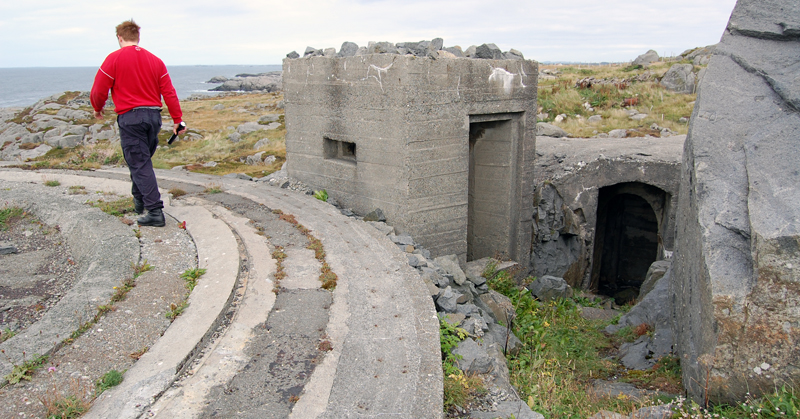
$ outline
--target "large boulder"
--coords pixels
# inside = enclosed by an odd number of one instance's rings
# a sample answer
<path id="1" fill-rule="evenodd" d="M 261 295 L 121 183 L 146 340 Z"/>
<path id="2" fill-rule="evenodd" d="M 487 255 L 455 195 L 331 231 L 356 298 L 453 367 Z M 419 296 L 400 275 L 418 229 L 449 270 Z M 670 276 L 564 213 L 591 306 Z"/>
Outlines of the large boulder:
<path id="1" fill-rule="evenodd" d="M 537 129 L 537 136 L 544 136 L 560 138 L 563 137 L 569 137 L 569 134 L 563 129 L 559 127 L 552 124 L 542 122 L 538 122 L 536 127 Z"/>
<path id="2" fill-rule="evenodd" d="M 650 50 L 645 53 L 639 56 L 634 60 L 632 64 L 636 66 L 646 66 L 653 62 L 657 62 L 660 58 L 657 52 L 653 50 Z"/>
<path id="3" fill-rule="evenodd" d="M 661 85 L 667 89 L 673 91 L 680 93 L 694 94 L 696 77 L 693 71 L 693 64 L 674 64 L 665 74 L 660 82 Z"/>
<path id="4" fill-rule="evenodd" d="M 800 4 L 794 0 L 739 0 L 720 43 L 712 56 L 695 105 L 684 152 L 680 190 L 678 198 L 677 241 L 673 262 L 674 330 L 685 385 L 691 397 L 726 402 L 743 400 L 748 393 L 755 397 L 785 383 L 800 382 L 800 331 L 800 204 L 800 170 L 800 142 L 796 141 L 800 126 L 800 81 L 797 70 L 800 66 Z"/>

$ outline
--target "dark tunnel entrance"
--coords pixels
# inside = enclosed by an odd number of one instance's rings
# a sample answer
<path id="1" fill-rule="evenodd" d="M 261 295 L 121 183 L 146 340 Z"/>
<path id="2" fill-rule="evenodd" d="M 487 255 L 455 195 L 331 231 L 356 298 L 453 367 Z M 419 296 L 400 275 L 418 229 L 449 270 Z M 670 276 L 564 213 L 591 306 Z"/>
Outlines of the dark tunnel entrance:
<path id="1" fill-rule="evenodd" d="M 663 213 L 666 194 L 663 190 L 644 184 L 633 183 L 616 185 L 603 188 L 599 191 L 597 226 L 592 271 L 592 289 L 601 294 L 614 297 L 617 304 L 632 303 L 637 297 L 650 265 L 657 260 L 660 251 L 659 242 L 660 217 Z"/>

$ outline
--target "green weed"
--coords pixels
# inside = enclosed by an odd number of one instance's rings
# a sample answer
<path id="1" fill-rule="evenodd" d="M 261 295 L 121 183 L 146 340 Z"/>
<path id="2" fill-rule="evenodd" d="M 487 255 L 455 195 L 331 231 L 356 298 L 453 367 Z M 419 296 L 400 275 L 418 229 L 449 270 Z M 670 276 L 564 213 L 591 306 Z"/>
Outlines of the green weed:
<path id="1" fill-rule="evenodd" d="M 113 369 L 103 375 L 98 381 L 96 385 L 97 391 L 97 397 L 105 391 L 122 383 L 123 379 L 123 373 Z"/>
<path id="2" fill-rule="evenodd" d="M 122 198 L 111 201 L 106 201 L 102 199 L 89 203 L 94 207 L 101 209 L 104 212 L 110 215 L 119 217 L 125 214 L 134 212 L 133 198 Z"/>
<path id="3" fill-rule="evenodd" d="M 3 377 L 9 384 L 16 384 L 23 380 L 31 380 L 33 372 L 39 369 L 47 362 L 48 356 L 35 354 L 31 360 L 25 360 L 21 365 L 14 365 L 10 373 Z M 23 353 L 23 359 L 25 354 Z"/>
<path id="4" fill-rule="evenodd" d="M 313 195 L 316 199 L 326 202 L 328 201 L 328 194 L 326 190 L 322 188 L 322 190 L 315 191 Z"/>
<path id="5" fill-rule="evenodd" d="M 206 273 L 207 270 L 204 268 L 191 268 L 183 272 L 180 276 L 186 282 L 186 286 L 190 293 L 195 288 L 200 277 L 201 276 Z"/>
<path id="6" fill-rule="evenodd" d="M 6 230 L 10 223 L 18 219 L 24 218 L 26 214 L 22 208 L 14 207 L 7 207 L 0 209 L 0 230 Z"/>

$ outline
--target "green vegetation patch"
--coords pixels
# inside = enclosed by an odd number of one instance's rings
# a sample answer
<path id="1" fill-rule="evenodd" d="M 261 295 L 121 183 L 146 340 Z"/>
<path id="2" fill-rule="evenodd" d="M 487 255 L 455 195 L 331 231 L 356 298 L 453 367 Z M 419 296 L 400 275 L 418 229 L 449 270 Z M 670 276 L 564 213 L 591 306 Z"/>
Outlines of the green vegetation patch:
<path id="1" fill-rule="evenodd" d="M 24 210 L 18 207 L 7 207 L 0 209 L 0 230 L 6 230 L 11 224 L 17 220 L 24 218 L 26 214 Z"/>

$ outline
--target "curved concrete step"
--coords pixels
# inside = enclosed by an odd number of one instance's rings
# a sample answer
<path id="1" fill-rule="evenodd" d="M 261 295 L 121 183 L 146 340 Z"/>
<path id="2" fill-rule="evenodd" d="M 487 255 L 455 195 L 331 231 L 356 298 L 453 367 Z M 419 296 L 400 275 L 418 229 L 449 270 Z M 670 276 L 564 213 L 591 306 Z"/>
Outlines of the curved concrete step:
<path id="1" fill-rule="evenodd" d="M 312 197 L 252 182 L 174 171 L 157 171 L 158 179 L 195 185 L 221 184 L 226 192 L 292 215 L 324 244 L 327 262 L 339 278 L 330 309 L 326 334 L 334 347 L 313 372 L 290 416 L 294 418 L 337 418 L 383 416 L 415 418 L 440 418 L 442 414 L 442 374 L 439 350 L 439 327 L 432 301 L 416 270 L 408 266 L 407 259 L 387 237 L 368 224 L 342 215 L 337 209 Z M 239 267 L 234 234 L 222 220 L 214 218 L 209 210 L 195 205 L 164 208 L 168 213 L 187 222 L 187 227 L 197 243 L 200 265 L 209 269 L 203 278 L 220 285 L 206 303 L 197 288 L 193 293 L 190 308 L 170 327 L 158 344 L 129 371 L 120 387 L 103 395 L 86 417 L 137 417 L 175 380 L 178 369 L 214 327 L 214 322 L 206 318 L 202 323 L 186 324 L 193 309 L 208 306 L 208 317 L 219 318 L 231 297 Z M 86 185 L 90 183 L 130 187 L 126 168 L 84 173 L 59 173 L 60 181 Z M 219 209 L 212 210 L 236 229 L 252 257 L 264 253 L 263 247 L 249 242 L 239 219 Z M 175 413 L 175 417 L 197 417 L 197 405 L 187 408 L 183 402 L 171 406 L 171 397 L 153 406 L 153 414 L 162 409 Z M 239 363 L 233 362 L 226 369 L 218 347 L 206 351 L 219 357 L 204 362 L 216 365 L 220 383 Z M 252 320 L 257 321 L 272 303 L 266 298 L 246 305 L 259 312 Z M 246 340 L 247 326 L 243 325 L 227 333 Z M 207 386 L 192 387 L 196 403 L 207 390 Z M 258 279 L 271 269 L 267 263 L 263 268 L 256 269 Z M 231 259 L 217 263 L 213 258 L 221 255 Z M 40 173 L 30 172 L 27 176 L 42 178 Z"/>

